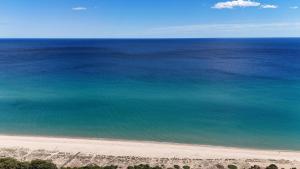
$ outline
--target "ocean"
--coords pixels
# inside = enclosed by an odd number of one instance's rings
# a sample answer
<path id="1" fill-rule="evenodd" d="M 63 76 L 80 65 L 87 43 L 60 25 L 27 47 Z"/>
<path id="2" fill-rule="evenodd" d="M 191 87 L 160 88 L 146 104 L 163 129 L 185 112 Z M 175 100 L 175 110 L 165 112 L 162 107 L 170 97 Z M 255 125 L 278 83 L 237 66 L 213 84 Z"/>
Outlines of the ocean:
<path id="1" fill-rule="evenodd" d="M 201 144 L 255 148 L 300 150 L 300 38 L 241 39 L 0 39 L 0 134 L 101 138 L 157 141 L 196 144 Z"/>

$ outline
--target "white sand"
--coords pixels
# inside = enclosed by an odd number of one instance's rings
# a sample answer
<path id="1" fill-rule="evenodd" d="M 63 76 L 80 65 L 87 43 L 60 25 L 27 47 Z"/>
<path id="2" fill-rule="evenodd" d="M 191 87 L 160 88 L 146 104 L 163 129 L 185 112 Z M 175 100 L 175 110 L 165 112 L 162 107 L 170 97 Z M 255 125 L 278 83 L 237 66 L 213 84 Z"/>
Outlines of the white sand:
<path id="1" fill-rule="evenodd" d="M 216 146 L 194 145 L 167 143 L 151 142 L 134 141 L 116 140 L 94 139 L 59 138 L 49 137 L 19 136 L 12 136 L 0 135 L 0 148 L 26 148 L 34 150 L 39 149 L 60 151 L 63 152 L 69 152 L 71 153 L 78 152 L 103 155 L 122 156 L 152 157 L 161 158 L 174 158 L 172 157 L 181 158 L 206 159 L 271 159 L 278 160 L 282 159 L 287 160 L 295 160 L 300 161 L 300 152 L 298 151 L 261 150 L 238 148 L 222 147 Z"/>

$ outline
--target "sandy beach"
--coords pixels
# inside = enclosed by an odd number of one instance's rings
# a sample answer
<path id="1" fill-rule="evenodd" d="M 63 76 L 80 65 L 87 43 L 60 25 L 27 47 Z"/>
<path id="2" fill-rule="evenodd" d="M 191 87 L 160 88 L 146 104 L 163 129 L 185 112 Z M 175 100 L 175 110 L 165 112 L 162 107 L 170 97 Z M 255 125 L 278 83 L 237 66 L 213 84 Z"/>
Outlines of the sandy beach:
<path id="1" fill-rule="evenodd" d="M 117 165 L 121 168 L 125 168 L 130 165 L 146 164 L 166 166 L 181 165 L 188 165 L 192 168 L 214 168 L 218 165 L 223 165 L 234 164 L 241 168 L 248 168 L 253 165 L 266 166 L 272 163 L 284 168 L 300 167 L 300 152 L 296 151 L 265 150 L 223 147 L 219 146 L 197 145 L 153 142 L 118 140 L 94 139 L 72 138 L 39 137 L 33 136 L 14 136 L 0 135 L 0 157 L 12 157 L 21 160 L 28 161 L 35 159 L 51 160 L 59 166 L 83 166 L 91 164 L 95 164 L 100 166 L 107 165 Z"/>
<path id="2" fill-rule="evenodd" d="M 101 139 L 64 138 L 46 137 L 24 136 L 14 136 L 0 135 L 0 148 L 19 148 L 38 149 L 51 150 L 74 153 L 74 152 L 91 153 L 115 156 L 128 156 L 160 158 L 187 158 L 210 159 L 224 158 L 231 159 L 271 159 L 278 160 L 282 159 L 287 160 L 295 160 L 300 161 L 300 152 L 298 151 L 263 150 L 252 149 L 236 148 L 216 146 L 200 145 L 177 144 L 173 143 L 146 142 L 142 141 L 111 140 Z"/>

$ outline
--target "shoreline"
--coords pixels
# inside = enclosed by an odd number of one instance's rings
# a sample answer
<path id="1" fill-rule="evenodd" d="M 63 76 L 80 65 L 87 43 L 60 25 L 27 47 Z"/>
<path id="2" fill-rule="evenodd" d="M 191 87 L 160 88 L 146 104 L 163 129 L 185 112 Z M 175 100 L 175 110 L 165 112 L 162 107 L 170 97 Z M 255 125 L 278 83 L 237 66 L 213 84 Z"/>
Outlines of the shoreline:
<path id="1" fill-rule="evenodd" d="M 24 148 L 32 150 L 36 150 L 40 149 L 50 151 L 57 151 L 70 153 L 81 152 L 87 154 L 94 154 L 110 156 L 126 156 L 152 158 L 177 158 L 200 159 L 266 159 L 300 161 L 300 151 L 282 150 L 273 150 L 257 149 L 243 148 L 229 147 L 205 145 L 186 144 L 149 141 L 134 141 L 128 140 L 85 138 L 56 137 L 46 136 L 29 136 L 7 135 L 0 134 L 0 148 Z"/>
<path id="2" fill-rule="evenodd" d="M 163 141 L 152 140 L 134 139 L 113 138 L 95 137 L 75 136 L 71 136 L 51 135 L 44 135 L 16 134 L 10 134 L 0 133 L 0 139 L 2 136 L 7 137 L 14 137 L 35 138 L 41 138 L 58 139 L 83 140 L 98 141 L 102 141 L 123 142 L 127 142 L 131 143 L 134 142 L 143 143 L 167 145 L 179 145 L 183 146 L 208 147 L 221 148 L 234 149 L 238 149 L 260 151 L 268 151 L 287 152 L 291 152 L 300 153 L 300 150 L 286 149 L 267 148 L 261 147 L 262 148 L 254 147 L 233 146 L 221 145 L 206 144 L 188 143 L 181 142 Z"/>

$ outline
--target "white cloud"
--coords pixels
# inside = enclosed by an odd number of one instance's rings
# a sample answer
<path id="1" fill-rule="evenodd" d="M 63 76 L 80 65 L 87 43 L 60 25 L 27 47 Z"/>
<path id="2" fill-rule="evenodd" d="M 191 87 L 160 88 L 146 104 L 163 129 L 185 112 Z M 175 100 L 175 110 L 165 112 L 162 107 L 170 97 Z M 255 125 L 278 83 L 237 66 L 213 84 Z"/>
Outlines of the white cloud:
<path id="1" fill-rule="evenodd" d="M 298 9 L 300 7 L 296 6 L 291 6 L 290 9 Z"/>
<path id="2" fill-rule="evenodd" d="M 226 9 L 224 8 L 231 9 L 235 7 L 256 7 L 262 5 L 258 2 L 257 2 L 249 0 L 232 0 L 234 1 L 220 2 L 216 3 L 212 8 L 221 9 Z"/>
<path id="3" fill-rule="evenodd" d="M 79 6 L 77 7 L 73 7 L 72 10 L 77 11 L 83 11 L 88 9 L 85 7 Z"/>
<path id="4" fill-rule="evenodd" d="M 261 5 L 262 8 L 267 9 L 275 9 L 279 7 L 277 5 L 273 5 L 265 4 L 266 5 Z"/>

